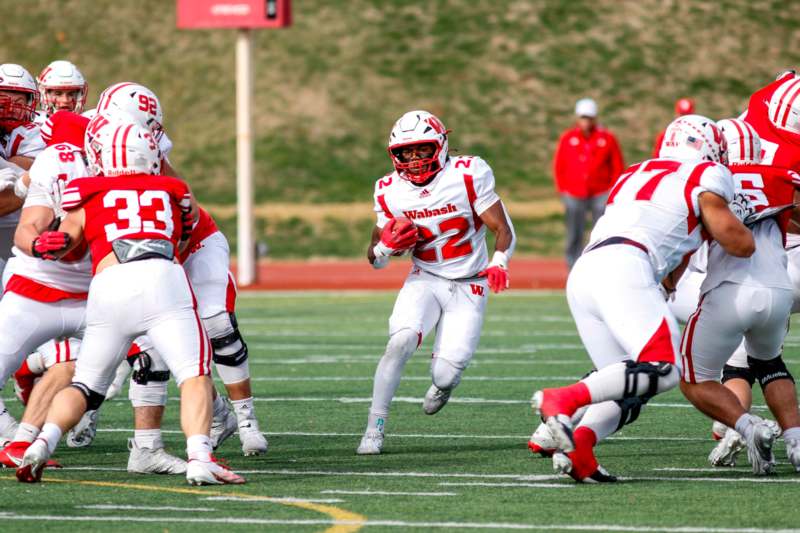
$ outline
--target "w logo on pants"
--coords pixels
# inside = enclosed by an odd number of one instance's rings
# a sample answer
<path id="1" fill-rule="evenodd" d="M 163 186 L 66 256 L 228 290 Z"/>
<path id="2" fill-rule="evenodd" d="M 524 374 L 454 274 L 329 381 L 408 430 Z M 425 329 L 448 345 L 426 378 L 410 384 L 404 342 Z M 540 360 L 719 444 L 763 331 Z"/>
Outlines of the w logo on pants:
<path id="1" fill-rule="evenodd" d="M 470 284 L 473 296 L 474 295 L 484 296 L 484 287 L 480 285 L 476 284 Z"/>

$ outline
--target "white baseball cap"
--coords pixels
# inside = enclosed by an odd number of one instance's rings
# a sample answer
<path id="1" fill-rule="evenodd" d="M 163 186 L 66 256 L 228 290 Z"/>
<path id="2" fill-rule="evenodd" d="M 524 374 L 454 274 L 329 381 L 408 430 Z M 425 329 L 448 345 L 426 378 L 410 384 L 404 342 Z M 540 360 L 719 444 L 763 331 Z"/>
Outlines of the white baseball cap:
<path id="1" fill-rule="evenodd" d="M 595 118 L 597 115 L 597 104 L 593 99 L 589 98 L 584 98 L 577 101 L 575 108 L 575 114 L 580 117 L 588 117 Z"/>

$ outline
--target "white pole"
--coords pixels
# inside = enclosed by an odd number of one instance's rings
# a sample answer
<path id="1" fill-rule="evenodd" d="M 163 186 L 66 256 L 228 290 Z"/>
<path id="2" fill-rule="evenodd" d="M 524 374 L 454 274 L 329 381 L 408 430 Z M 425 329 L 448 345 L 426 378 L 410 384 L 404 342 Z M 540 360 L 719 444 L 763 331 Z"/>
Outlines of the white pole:
<path id="1" fill-rule="evenodd" d="M 243 286 L 249 285 L 255 282 L 255 270 L 253 218 L 253 145 L 251 105 L 253 89 L 252 60 L 252 31 L 248 29 L 239 29 L 237 33 L 236 52 L 236 128 L 237 150 L 237 272 L 238 283 Z"/>

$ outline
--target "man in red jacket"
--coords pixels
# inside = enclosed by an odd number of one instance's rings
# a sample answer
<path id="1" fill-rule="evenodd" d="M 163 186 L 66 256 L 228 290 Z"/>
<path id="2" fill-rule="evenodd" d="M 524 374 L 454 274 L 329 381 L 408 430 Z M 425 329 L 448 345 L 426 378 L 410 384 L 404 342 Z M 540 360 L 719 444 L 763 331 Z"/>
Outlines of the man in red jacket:
<path id="1" fill-rule="evenodd" d="M 566 212 L 566 259 L 570 269 L 582 252 L 587 211 L 591 211 L 594 223 L 603 214 L 608 191 L 624 168 L 623 158 L 618 142 L 612 133 L 597 123 L 597 106 L 594 100 L 585 97 L 576 103 L 575 112 L 578 118 L 576 124 L 562 134 L 554 158 L 553 165 L 556 187 L 564 203 Z"/>

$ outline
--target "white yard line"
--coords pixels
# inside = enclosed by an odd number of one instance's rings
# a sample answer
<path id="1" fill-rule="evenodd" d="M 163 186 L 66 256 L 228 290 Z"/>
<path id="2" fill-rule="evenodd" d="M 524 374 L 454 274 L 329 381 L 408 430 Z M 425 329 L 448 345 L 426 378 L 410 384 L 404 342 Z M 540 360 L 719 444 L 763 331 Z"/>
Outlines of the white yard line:
<path id="1" fill-rule="evenodd" d="M 218 509 L 207 507 L 186 507 L 164 506 L 147 506 L 125 505 L 97 504 L 93 505 L 79 505 L 74 507 L 77 509 L 102 510 L 124 510 L 147 511 L 170 511 L 193 512 L 216 512 Z"/>
<path id="2" fill-rule="evenodd" d="M 320 490 L 321 494 L 361 495 L 374 496 L 408 496 L 431 497 L 446 497 L 457 496 L 460 494 L 453 492 L 410 492 L 388 491 L 360 490 Z"/>
<path id="3" fill-rule="evenodd" d="M 492 522 L 452 522 L 381 520 L 366 520 L 362 521 L 313 519 L 271 519 L 228 517 L 210 518 L 158 516 L 72 516 L 50 515 L 29 515 L 6 512 L 0 512 L 0 518 L 7 520 L 45 521 L 62 522 L 109 522 L 170 523 L 225 524 L 261 525 L 345 525 L 369 527 L 428 528 L 450 529 L 452 530 L 465 529 L 533 530 L 540 531 L 617 531 L 621 532 L 664 533 L 799 533 L 799 529 L 730 528 L 695 526 L 640 526 L 605 524 L 535 524 Z"/>
<path id="4" fill-rule="evenodd" d="M 475 482 L 439 482 L 438 486 L 465 486 L 488 487 L 497 488 L 501 487 L 512 488 L 570 488 L 578 485 L 575 483 L 570 484 L 564 483 L 527 483 L 523 482 L 517 483 L 505 483 Z"/>
<path id="5" fill-rule="evenodd" d="M 212 496 L 203 498 L 204 500 L 213 501 L 222 501 L 251 502 L 261 502 L 266 501 L 276 503 L 296 503 L 300 502 L 311 503 L 343 503 L 345 500 L 333 498 L 323 499 L 315 499 L 292 497 L 263 497 L 253 496 L 247 497 L 225 496 Z"/>
<path id="6" fill-rule="evenodd" d="M 380 358 L 380 354 L 361 358 L 331 354 L 307 354 L 306 356 L 288 359 L 282 359 L 262 358 L 257 356 L 249 358 L 249 364 L 264 365 L 276 365 L 280 364 L 297 365 L 322 364 L 363 364 L 376 365 Z M 471 362 L 471 367 L 491 365 L 563 366 L 568 365 L 584 365 L 588 367 L 589 363 L 588 359 L 567 359 L 547 360 L 525 359 L 483 359 L 479 357 Z M 415 364 L 430 365 L 429 357 L 417 357 L 409 360 L 407 364 Z"/>
<path id="7" fill-rule="evenodd" d="M 251 381 L 268 382 L 358 382 L 366 381 L 373 382 L 374 376 L 310 376 L 306 377 L 290 376 L 271 376 L 267 377 L 250 377 Z M 462 378 L 462 382 L 476 381 L 487 382 L 516 382 L 543 381 L 578 380 L 582 376 L 515 376 L 505 377 L 483 376 L 471 376 L 467 375 Z M 420 381 L 431 382 L 430 376 L 403 376 L 402 381 Z"/>

